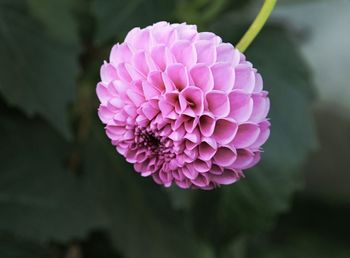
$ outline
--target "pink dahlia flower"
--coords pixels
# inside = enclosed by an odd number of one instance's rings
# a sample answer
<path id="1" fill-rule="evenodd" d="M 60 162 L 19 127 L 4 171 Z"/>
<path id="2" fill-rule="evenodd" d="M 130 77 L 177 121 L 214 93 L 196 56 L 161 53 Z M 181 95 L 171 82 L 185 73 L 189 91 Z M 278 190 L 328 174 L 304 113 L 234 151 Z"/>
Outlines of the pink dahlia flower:
<path id="1" fill-rule="evenodd" d="M 269 122 L 266 117 L 269 109 L 268 93 L 264 91 L 262 78 L 242 54 L 229 43 L 223 43 L 221 38 L 210 32 L 198 32 L 195 25 L 179 24 L 170 24 L 166 22 L 160 22 L 143 29 L 135 28 L 128 33 L 123 43 L 114 45 L 110 54 L 109 62 L 105 62 L 101 68 L 101 80 L 96 89 L 100 104 L 98 114 L 105 127 L 106 133 L 117 150 L 129 162 L 134 164 L 135 170 L 143 176 L 151 176 L 156 183 L 169 187 L 174 183 L 182 188 L 195 188 L 210 189 L 218 185 L 234 183 L 243 175 L 242 171 L 255 165 L 260 159 L 261 146 L 269 136 Z"/>

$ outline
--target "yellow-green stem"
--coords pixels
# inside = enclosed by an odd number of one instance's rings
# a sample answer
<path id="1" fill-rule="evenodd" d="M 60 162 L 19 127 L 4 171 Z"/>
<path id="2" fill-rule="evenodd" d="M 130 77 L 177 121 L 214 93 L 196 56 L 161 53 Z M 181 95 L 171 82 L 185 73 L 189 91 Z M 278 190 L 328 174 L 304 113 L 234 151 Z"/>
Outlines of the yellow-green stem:
<path id="1" fill-rule="evenodd" d="M 243 53 L 249 46 L 258 34 L 263 27 L 273 10 L 276 4 L 277 0 L 265 0 L 265 1 L 260 11 L 255 19 L 247 31 L 241 39 L 237 45 L 237 49 Z"/>

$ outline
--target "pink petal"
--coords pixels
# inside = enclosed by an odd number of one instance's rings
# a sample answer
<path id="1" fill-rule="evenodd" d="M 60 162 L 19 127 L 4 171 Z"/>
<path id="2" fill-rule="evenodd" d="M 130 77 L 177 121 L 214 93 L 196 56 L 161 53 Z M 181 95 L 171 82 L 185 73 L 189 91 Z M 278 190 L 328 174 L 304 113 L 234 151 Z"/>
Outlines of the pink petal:
<path id="1" fill-rule="evenodd" d="M 183 137 L 186 139 L 194 143 L 199 144 L 200 142 L 200 132 L 199 134 L 198 130 L 194 130 L 192 133 L 185 133 L 187 134 Z"/>
<path id="2" fill-rule="evenodd" d="M 246 149 L 238 149 L 237 152 L 237 158 L 231 167 L 234 168 L 241 169 L 245 169 L 249 167 L 252 163 L 254 160 L 254 154 L 250 151 Z"/>
<path id="3" fill-rule="evenodd" d="M 270 101 L 268 97 L 267 96 L 267 92 L 260 92 L 262 93 L 257 93 L 252 95 L 253 104 L 253 108 L 250 120 L 254 122 L 259 122 L 264 119 L 265 119 L 268 113 L 270 106 Z"/>
<path id="4" fill-rule="evenodd" d="M 185 124 L 184 122 L 186 132 L 191 133 L 192 133 L 197 126 L 199 121 L 199 118 L 198 117 L 192 118 L 194 117 L 188 117 L 187 121 L 185 121 Z"/>
<path id="5" fill-rule="evenodd" d="M 211 167 L 211 161 L 209 160 L 205 161 L 200 159 L 196 159 L 193 164 L 194 169 L 200 173 L 204 173 L 209 171 Z"/>
<path id="6" fill-rule="evenodd" d="M 107 124 L 113 119 L 114 113 L 109 110 L 106 106 L 100 105 L 99 109 L 98 110 L 98 115 L 101 121 L 105 124 Z"/>
<path id="7" fill-rule="evenodd" d="M 129 98 L 137 107 L 141 105 L 145 100 L 144 96 L 141 96 L 143 95 L 137 93 L 133 90 L 127 90 L 127 95 Z"/>
<path id="8" fill-rule="evenodd" d="M 254 143 L 254 144 L 251 145 L 250 148 L 255 149 L 259 148 L 266 142 L 269 137 L 270 133 L 270 122 L 266 120 L 259 124 L 260 132 L 259 136 L 258 137 Z"/>
<path id="9" fill-rule="evenodd" d="M 183 172 L 179 170 L 176 170 L 172 171 L 172 176 L 173 176 L 175 180 L 181 181 L 185 179 L 185 177 L 183 173 L 181 173 Z"/>
<path id="10" fill-rule="evenodd" d="M 159 109 L 155 108 L 148 102 L 143 105 L 142 106 L 142 111 L 145 116 L 150 120 L 151 120 L 159 113 Z"/>
<path id="11" fill-rule="evenodd" d="M 231 170 L 227 169 L 225 169 L 223 173 L 220 175 L 210 175 L 210 179 L 214 182 L 218 184 L 228 185 L 233 183 L 237 181 L 239 178 L 235 172 Z"/>
<path id="12" fill-rule="evenodd" d="M 189 107 L 188 107 L 181 113 L 183 114 L 191 117 L 194 118 L 197 116 L 193 109 Z"/>
<path id="13" fill-rule="evenodd" d="M 127 43 L 123 43 L 119 45 L 119 44 L 114 45 L 111 51 L 110 56 L 110 62 L 115 66 L 116 66 L 121 63 L 128 62 L 130 62 L 132 57 L 132 53 Z"/>
<path id="14" fill-rule="evenodd" d="M 198 148 L 195 148 L 199 145 L 196 143 L 192 143 L 191 141 L 187 140 L 185 140 L 185 147 L 184 152 L 186 155 L 184 156 L 188 159 L 186 159 L 186 163 L 191 163 L 196 159 L 198 158 Z"/>
<path id="15" fill-rule="evenodd" d="M 255 86 L 253 91 L 255 92 L 259 92 L 263 90 L 263 80 L 260 74 L 258 73 L 256 73 L 255 76 Z"/>
<path id="16" fill-rule="evenodd" d="M 212 164 L 212 166 L 210 172 L 211 174 L 216 175 L 221 175 L 223 173 L 224 169 L 222 167 L 215 164 Z"/>
<path id="17" fill-rule="evenodd" d="M 204 98 L 203 93 L 200 89 L 196 87 L 190 86 L 181 91 L 179 95 L 179 99 L 180 107 L 182 112 L 186 110 L 187 109 L 192 109 L 194 113 L 197 117 L 198 116 L 202 114 L 204 110 Z"/>
<path id="18" fill-rule="evenodd" d="M 149 73 L 147 78 L 148 82 L 160 92 L 163 93 L 165 89 L 165 86 L 163 81 L 162 74 L 160 71 L 153 71 Z"/>
<path id="19" fill-rule="evenodd" d="M 111 97 L 111 96 L 106 86 L 103 85 L 105 84 L 99 83 L 98 82 L 96 89 L 96 93 L 101 103 L 102 104 L 106 104 L 107 102 Z"/>
<path id="20" fill-rule="evenodd" d="M 203 135 L 204 136 L 208 137 L 212 136 L 213 133 L 215 128 L 215 120 L 213 116 L 209 114 L 205 114 L 201 116 L 199 120 L 199 126 L 200 130 Z"/>
<path id="21" fill-rule="evenodd" d="M 135 158 L 137 163 L 141 163 L 145 161 L 146 161 L 147 158 L 146 151 L 139 150 L 136 154 Z"/>
<path id="22" fill-rule="evenodd" d="M 236 122 L 232 119 L 224 118 L 226 119 L 218 119 L 216 122 L 215 129 L 213 135 L 214 138 L 218 143 L 223 144 L 227 144 L 231 142 L 234 139 L 238 129 L 238 126 Z"/>
<path id="23" fill-rule="evenodd" d="M 234 85 L 235 81 L 235 71 L 233 66 L 229 63 L 215 63 L 211 68 L 214 80 L 214 90 L 221 90 L 225 92 L 227 92 L 231 91 Z"/>
<path id="24" fill-rule="evenodd" d="M 118 78 L 119 78 L 124 81 L 127 82 L 131 82 L 132 80 L 132 79 L 127 69 L 126 70 L 126 66 L 125 63 L 120 63 L 117 67 L 117 72 Z"/>
<path id="25" fill-rule="evenodd" d="M 121 80 L 116 80 L 112 82 L 114 88 L 117 93 L 118 97 L 124 99 L 125 101 L 126 97 L 126 91 L 130 88 L 130 84 Z"/>
<path id="26" fill-rule="evenodd" d="M 172 129 L 175 130 L 180 127 L 180 126 L 184 124 L 184 122 L 188 120 L 190 118 L 184 115 L 180 115 L 172 124 Z"/>
<path id="27" fill-rule="evenodd" d="M 179 93 L 175 91 L 172 92 L 169 92 L 164 95 L 166 101 L 168 101 L 168 103 L 172 105 L 178 113 L 180 111 L 179 98 Z"/>
<path id="28" fill-rule="evenodd" d="M 167 67 L 166 72 L 171 81 L 173 82 L 176 88 L 180 91 L 186 87 L 187 87 L 189 83 L 187 71 L 185 67 L 181 64 L 174 64 Z"/>
<path id="29" fill-rule="evenodd" d="M 171 183 L 173 179 L 172 174 L 167 171 L 162 171 L 162 169 L 159 173 L 159 176 L 163 183 L 165 187 L 170 187 L 171 185 Z"/>
<path id="30" fill-rule="evenodd" d="M 203 92 L 205 93 L 213 89 L 214 85 L 214 79 L 212 75 L 211 71 L 209 67 L 203 64 L 197 64 L 191 68 L 190 73 L 192 79 L 195 86 L 202 89 Z"/>
<path id="31" fill-rule="evenodd" d="M 189 41 L 192 41 L 197 35 L 197 30 L 195 24 L 192 28 L 188 27 L 192 25 L 183 24 L 179 24 L 176 28 L 177 39 Z"/>
<path id="32" fill-rule="evenodd" d="M 192 183 L 197 186 L 201 188 L 203 188 L 209 185 L 210 181 L 209 182 L 209 177 L 205 174 L 199 174 L 196 178 L 192 180 Z"/>
<path id="33" fill-rule="evenodd" d="M 222 43 L 220 42 L 222 41 L 220 37 L 215 34 L 211 32 L 201 32 L 197 35 L 199 35 L 199 39 L 202 40 L 206 40 L 211 41 L 216 44 Z"/>
<path id="34" fill-rule="evenodd" d="M 160 133 L 160 136 L 163 137 L 168 137 L 172 132 L 171 126 L 168 125 L 164 127 Z"/>
<path id="35" fill-rule="evenodd" d="M 144 127 L 148 125 L 149 123 L 149 119 L 148 119 L 143 115 L 139 115 L 135 118 L 137 119 L 135 120 L 137 125 L 141 127 Z"/>
<path id="36" fill-rule="evenodd" d="M 136 149 L 132 150 L 134 149 L 128 149 L 126 153 L 125 152 L 125 157 L 127 161 L 131 163 L 135 163 L 136 161 L 136 157 L 137 151 Z"/>
<path id="37" fill-rule="evenodd" d="M 102 82 L 107 85 L 108 84 L 114 80 L 117 79 L 117 73 L 113 65 L 106 63 L 105 63 L 101 66 L 100 73 Z"/>
<path id="38" fill-rule="evenodd" d="M 217 54 L 217 62 L 228 62 L 232 64 L 234 66 L 238 65 L 238 64 L 240 60 L 240 54 L 238 50 L 234 48 L 232 44 L 228 43 L 223 43 L 219 45 L 216 50 Z"/>
<path id="39" fill-rule="evenodd" d="M 115 113 L 120 111 L 120 109 L 122 109 L 124 107 L 125 103 L 123 103 L 123 104 L 120 108 L 119 104 L 120 105 L 122 101 L 120 100 L 118 104 L 118 102 L 114 100 L 115 101 L 107 101 L 106 105 L 110 111 Z M 117 106 L 115 105 L 112 104 L 117 104 Z"/>
<path id="40" fill-rule="evenodd" d="M 116 98 L 109 99 L 108 104 L 109 106 L 113 106 L 116 109 L 120 109 L 124 107 L 125 106 L 125 102 L 120 98 L 116 97 Z"/>
<path id="41" fill-rule="evenodd" d="M 207 93 L 206 95 L 206 99 L 208 104 L 208 108 L 211 113 L 216 117 L 226 117 L 230 112 L 230 105 L 229 100 L 227 94 L 221 91 L 214 90 L 212 91 Z"/>
<path id="42" fill-rule="evenodd" d="M 257 139 L 260 133 L 260 129 L 258 125 L 251 123 L 240 124 L 237 133 L 235 137 L 235 138 L 231 144 L 233 146 L 236 148 L 244 148 L 248 147 L 254 143 Z"/>
<path id="43" fill-rule="evenodd" d="M 164 71 L 166 67 L 167 63 L 167 56 L 166 54 L 167 50 L 165 46 L 157 46 L 153 48 L 152 48 L 151 52 L 151 56 L 154 62 L 158 67 L 160 70 Z"/>
<path id="44" fill-rule="evenodd" d="M 134 39 L 135 36 L 141 31 L 139 27 L 137 27 L 133 28 L 131 31 L 130 30 L 127 34 L 125 38 L 125 42 L 132 43 Z"/>
<path id="45" fill-rule="evenodd" d="M 127 116 L 127 115 L 125 111 L 123 110 L 119 111 L 121 112 L 115 113 L 115 114 L 113 118 L 113 120 L 114 120 L 116 124 L 120 125 L 124 125 L 124 127 L 126 122 Z"/>
<path id="46" fill-rule="evenodd" d="M 192 183 L 189 181 L 191 180 L 185 179 L 181 181 L 175 180 L 177 181 L 175 181 L 178 186 L 183 189 L 187 189 L 191 187 Z"/>
<path id="47" fill-rule="evenodd" d="M 190 151 L 194 150 L 198 145 L 198 143 L 194 143 L 186 139 L 185 140 L 185 147 L 186 147 L 185 151 L 184 151 L 186 155 L 189 158 L 185 161 L 188 163 L 191 163 L 193 160 L 197 158 L 195 154 Z"/>
<path id="48" fill-rule="evenodd" d="M 248 120 L 252 113 L 253 109 L 253 101 L 250 95 L 245 93 L 242 91 L 238 90 L 234 90 L 229 94 L 230 106 L 230 112 L 229 116 L 233 118 L 238 122 L 244 122 Z"/>
<path id="49" fill-rule="evenodd" d="M 136 80 L 144 80 L 144 79 L 146 76 L 142 73 L 136 69 L 137 68 L 132 65 L 128 63 L 125 63 L 125 67 L 127 71 L 130 76 L 131 80 L 135 81 Z"/>
<path id="50" fill-rule="evenodd" d="M 133 36 L 132 43 L 133 48 L 137 50 L 147 50 L 150 45 L 150 34 L 149 30 L 145 29 L 143 29 L 141 30 Z"/>
<path id="51" fill-rule="evenodd" d="M 177 91 L 177 90 L 173 81 L 171 80 L 167 74 L 168 73 L 163 73 L 161 74 L 162 76 L 162 80 L 164 84 L 165 90 L 165 92 L 170 92 Z"/>
<path id="52" fill-rule="evenodd" d="M 197 54 L 197 63 L 203 63 L 207 65 L 212 65 L 216 60 L 216 48 L 214 44 L 210 41 L 206 40 L 200 40 L 195 42 L 195 46 Z"/>
<path id="53" fill-rule="evenodd" d="M 169 26 L 156 26 L 156 24 L 155 23 L 156 28 L 151 31 L 151 34 L 153 38 L 156 43 L 168 45 L 169 43 L 174 41 L 176 36 L 175 29 Z"/>
<path id="54" fill-rule="evenodd" d="M 182 171 L 184 175 L 188 178 L 192 180 L 193 179 L 194 179 L 198 176 L 198 172 L 191 166 L 186 166 L 182 168 Z"/>
<path id="55" fill-rule="evenodd" d="M 107 127 L 106 125 L 106 133 L 108 137 L 112 140 L 119 140 L 123 134 L 124 134 L 126 130 L 124 126 L 112 126 L 108 125 Z"/>
<path id="56" fill-rule="evenodd" d="M 143 81 L 142 84 L 143 92 L 146 100 L 147 100 L 151 99 L 160 95 L 158 88 L 154 87 L 154 86 L 146 81 Z"/>
<path id="57" fill-rule="evenodd" d="M 146 59 L 146 55 L 144 51 L 138 51 L 133 57 L 133 64 L 134 66 L 137 70 L 139 72 L 145 76 L 149 73 L 149 68 Z"/>
<path id="58" fill-rule="evenodd" d="M 223 147 L 219 147 L 213 158 L 216 164 L 220 166 L 226 167 L 232 165 L 232 164 L 236 159 L 237 156 L 235 151 L 231 148 L 228 146 L 221 146 Z"/>
<path id="59" fill-rule="evenodd" d="M 234 89 L 241 89 L 248 93 L 252 93 L 254 89 L 255 83 L 255 77 L 254 70 L 247 65 L 240 65 L 236 67 L 236 77 L 234 85 Z"/>
<path id="60" fill-rule="evenodd" d="M 204 161 L 211 160 L 212 158 L 215 154 L 217 149 L 217 145 L 215 141 L 211 138 L 206 138 L 200 143 L 199 148 L 199 158 Z"/>
<path id="61" fill-rule="evenodd" d="M 261 156 L 260 152 L 255 152 L 254 154 L 254 158 L 253 162 L 249 165 L 249 169 L 251 167 L 253 167 L 260 161 L 261 157 Z"/>
<path id="62" fill-rule="evenodd" d="M 171 139 L 175 141 L 179 141 L 182 140 L 186 133 L 185 129 L 182 127 L 179 128 L 171 133 L 168 137 Z"/>
<path id="63" fill-rule="evenodd" d="M 196 51 L 194 47 L 191 43 L 190 41 L 182 40 L 180 40 L 173 44 L 171 48 L 171 50 L 177 61 L 177 62 L 181 63 L 187 67 L 192 67 L 197 61 L 197 56 Z"/>

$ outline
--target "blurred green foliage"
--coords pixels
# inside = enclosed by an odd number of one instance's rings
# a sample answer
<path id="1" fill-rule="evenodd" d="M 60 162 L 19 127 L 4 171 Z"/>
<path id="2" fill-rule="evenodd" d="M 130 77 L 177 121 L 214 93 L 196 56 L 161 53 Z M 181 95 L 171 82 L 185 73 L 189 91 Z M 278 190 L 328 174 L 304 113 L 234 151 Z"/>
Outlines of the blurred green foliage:
<path id="1" fill-rule="evenodd" d="M 295 224 L 293 228 L 282 218 L 278 228 L 271 231 L 278 221 L 278 216 L 290 207 L 293 194 L 303 185 L 301 171 L 308 154 L 318 146 L 311 109 L 315 94 L 310 72 L 301 55 L 292 33 L 284 25 L 270 22 L 246 53 L 248 58 L 263 75 L 266 89 L 270 91 L 272 132 L 259 166 L 247 172 L 247 176 L 238 183 L 211 191 L 165 189 L 154 184 L 151 179 L 139 177 L 125 161 L 118 155 L 105 137 L 103 127 L 96 117 L 97 103 L 95 89 L 100 65 L 115 42 L 124 38 L 126 32 L 135 26 L 144 26 L 160 20 L 175 22 L 192 22 L 199 25 L 200 30 L 212 30 L 234 45 L 243 33 L 256 10 L 254 1 L 204 0 L 127 0 L 0 0 L 0 194 L 0 258 L 29 258 L 33 257 L 68 258 L 175 258 L 282 257 L 330 257 L 318 251 L 328 241 L 312 232 L 306 233 Z M 340 248 L 339 257 L 349 257 L 350 252 L 335 242 L 333 254 Z M 281 234 L 279 230 L 285 230 L 284 241 L 281 245 L 273 238 Z"/>

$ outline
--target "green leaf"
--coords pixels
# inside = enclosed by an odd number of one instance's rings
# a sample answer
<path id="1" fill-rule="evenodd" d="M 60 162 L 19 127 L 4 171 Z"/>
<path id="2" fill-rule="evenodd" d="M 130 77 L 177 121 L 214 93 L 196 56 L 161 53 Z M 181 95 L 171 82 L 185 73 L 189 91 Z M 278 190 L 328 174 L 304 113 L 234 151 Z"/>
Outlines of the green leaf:
<path id="1" fill-rule="evenodd" d="M 0 181 L 0 230 L 16 235 L 30 239 L 43 241 L 52 239 L 66 241 L 76 237 L 82 237 L 92 228 L 100 227 L 104 219 L 100 216 L 93 200 L 86 198 L 89 189 L 85 189 L 85 182 L 67 169 L 67 162 L 71 159 L 67 144 L 49 128 L 39 121 L 19 118 L 12 114 L 1 117 L 0 134 L 0 140 L 2 147 L 0 151 L 0 162 L 1 166 Z"/>
<path id="2" fill-rule="evenodd" d="M 43 19 L 33 18 L 29 12 L 26 0 L 18 0 L 16 1 L 0 2 L 0 92 L 4 98 L 10 105 L 18 107 L 25 113 L 31 116 L 35 114 L 39 114 L 47 120 L 59 131 L 66 137 L 70 137 L 70 131 L 67 119 L 67 106 L 73 101 L 75 94 L 75 82 L 78 70 L 78 59 L 79 49 L 77 43 L 76 31 L 71 28 L 69 33 L 70 37 L 64 38 L 68 35 L 62 31 L 47 31 L 57 29 L 59 26 L 49 22 L 44 25 L 41 21 L 53 21 L 47 19 L 55 10 L 45 13 L 39 8 L 46 8 L 47 5 L 36 5 L 36 13 Z M 70 18 L 69 8 L 65 11 L 62 5 L 57 14 L 53 15 L 59 20 Z M 71 18 L 67 25 L 72 24 Z"/>
<path id="3" fill-rule="evenodd" d="M 251 0 L 218 0 L 214 1 L 208 0 L 199 0 L 195 1 L 189 0 L 178 1 L 176 8 L 176 18 L 180 21 L 184 21 L 195 24 L 201 29 L 206 28 L 207 25 L 210 24 L 219 17 L 221 17 L 228 12 L 236 11 L 250 4 Z"/>
<path id="4" fill-rule="evenodd" d="M 96 18 L 97 22 L 97 28 L 95 38 L 96 43 L 99 44 L 103 43 L 108 40 L 117 38 L 117 36 L 121 36 L 134 27 L 143 27 L 162 20 L 168 20 L 172 13 L 175 5 L 174 0 L 117 0 L 119 1 L 111 0 L 92 0 L 92 11 Z"/>
<path id="5" fill-rule="evenodd" d="M 3 147 L 0 152 L 0 162 L 1 166 L 0 185 L 0 231 L 35 240 L 46 241 L 50 240 L 65 241 L 83 237 L 90 231 L 94 229 L 106 230 L 111 237 L 116 248 L 127 257 L 137 258 L 146 257 L 160 258 L 165 257 L 205 257 L 212 258 L 213 254 L 211 249 L 196 239 L 189 220 L 183 213 L 174 211 L 166 193 L 149 178 L 145 179 L 134 172 L 131 166 L 124 161 L 107 141 L 102 128 L 90 136 L 88 141 L 77 155 L 78 161 L 82 160 L 78 170 L 81 174 L 77 177 L 72 173 L 78 169 L 67 170 L 67 161 L 72 161 L 72 151 L 69 145 L 38 120 L 21 119 L 12 114 L 2 116 L 2 122 L 0 126 L 0 140 Z"/>
<path id="6" fill-rule="evenodd" d="M 315 107 L 315 116 L 318 134 L 320 141 L 320 148 L 310 157 L 304 169 L 306 180 L 306 192 L 311 197 L 326 201 L 333 204 L 337 203 L 345 205 L 350 205 L 350 190 L 348 182 L 350 182 L 349 165 L 348 159 L 349 155 L 350 137 L 350 123 L 349 110 L 339 107 L 334 103 L 324 103 Z M 330 177 L 330 170 L 332 172 Z"/>
<path id="7" fill-rule="evenodd" d="M 279 27 L 266 27 L 246 53 L 247 57 L 261 73 L 264 80 L 264 88 L 269 91 L 271 102 L 271 110 L 269 116 L 271 120 L 271 135 L 268 141 L 263 147 L 262 161 L 256 168 L 246 171 L 246 177 L 236 184 L 224 187 L 211 193 L 200 193 L 196 198 L 195 214 L 197 229 L 201 235 L 205 236 L 218 245 L 226 242 L 238 235 L 257 232 L 270 228 L 279 214 L 287 210 L 294 192 L 302 186 L 301 168 L 310 151 L 314 149 L 317 144 L 311 107 L 314 93 L 312 81 L 307 66 L 301 57 L 296 46 L 283 28 Z M 201 226 L 210 219 L 212 219 L 212 223 L 208 223 L 205 229 Z M 205 212 L 207 216 L 199 216 Z"/>
<path id="8" fill-rule="evenodd" d="M 0 236 L 0 257 L 3 258 L 48 258 L 49 254 L 47 248 L 33 242 L 22 239 L 16 239 L 12 237 L 8 236 Z"/>
<path id="9" fill-rule="evenodd" d="M 276 216 L 288 208 L 292 194 L 299 188 L 302 182 L 300 172 L 302 166 L 310 151 L 316 148 L 317 141 L 315 135 L 314 123 L 311 108 L 313 92 L 313 86 L 309 71 L 297 48 L 286 31 L 279 27 L 266 27 L 247 52 L 247 57 L 259 70 L 263 76 L 265 89 L 269 91 L 271 100 L 271 107 L 270 116 L 272 125 L 270 138 L 264 147 L 261 164 L 257 168 L 247 172 L 247 177 L 235 186 L 224 188 L 221 209 L 222 216 L 228 221 L 233 217 L 232 226 L 242 231 L 255 231 L 269 227 Z"/>
<path id="10" fill-rule="evenodd" d="M 79 39 L 77 31 L 78 29 L 78 25 L 74 16 L 73 13 L 77 8 L 78 0 L 28 0 L 28 2 L 31 14 L 36 18 L 42 23 L 49 34 L 54 38 L 61 42 L 69 44 L 77 44 Z"/>
<path id="11" fill-rule="evenodd" d="M 255 258 L 253 257 L 274 258 L 280 257 L 291 258 L 326 258 L 330 257 L 335 258 L 343 258 L 350 257 L 350 252 L 349 245 L 350 237 L 348 233 L 350 228 L 348 221 L 350 214 L 350 210 L 348 205 L 339 205 L 329 202 L 318 201 L 314 199 L 308 198 L 304 195 L 299 195 L 293 203 L 293 209 L 279 220 L 275 229 L 267 234 L 263 234 L 251 241 L 247 249 L 248 257 Z"/>
<path id="12" fill-rule="evenodd" d="M 137 258 L 151 257 L 156 258 L 189 257 L 193 258 L 198 257 L 213 257 L 213 253 L 209 247 L 204 245 L 196 239 L 190 225 L 182 213 L 171 210 L 171 204 L 165 192 L 149 178 L 143 178 L 132 170 L 134 169 L 123 160 L 123 159 L 106 140 L 105 135 L 101 135 L 104 129 L 100 128 L 100 133 L 94 133 L 91 137 L 85 151 L 85 166 L 87 170 L 87 177 L 91 183 L 91 189 L 90 193 L 96 198 L 100 210 L 103 211 L 108 221 L 107 226 L 117 249 L 123 253 L 124 257 Z"/>
<path id="13" fill-rule="evenodd" d="M 259 257 L 266 258 L 278 258 L 282 257 L 289 258 L 330 258 L 328 257 L 337 258 L 348 258 L 350 255 L 350 253 L 348 245 L 339 242 L 332 239 L 311 233 L 300 232 L 299 236 L 293 236 L 288 239 L 288 243 L 284 243 L 281 245 L 273 245 L 271 244 L 267 246 L 259 253 Z"/>

